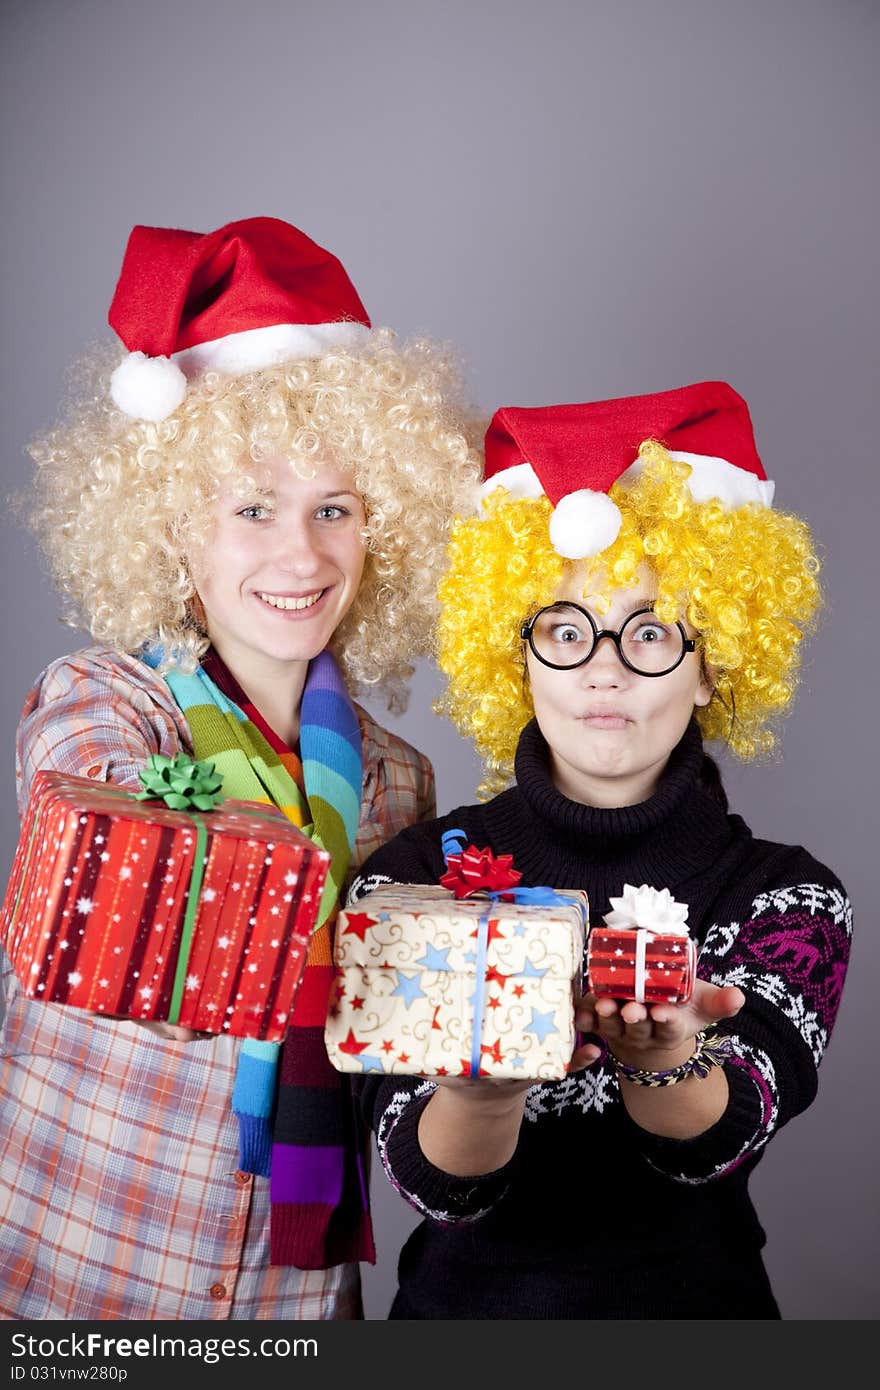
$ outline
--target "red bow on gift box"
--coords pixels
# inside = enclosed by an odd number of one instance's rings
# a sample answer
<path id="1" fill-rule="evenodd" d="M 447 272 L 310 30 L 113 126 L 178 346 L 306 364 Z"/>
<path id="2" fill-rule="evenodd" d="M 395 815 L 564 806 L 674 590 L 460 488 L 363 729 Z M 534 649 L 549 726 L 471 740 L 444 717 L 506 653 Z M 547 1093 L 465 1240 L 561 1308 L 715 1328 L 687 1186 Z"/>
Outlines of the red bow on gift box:
<path id="1" fill-rule="evenodd" d="M 513 856 L 509 854 L 496 855 L 488 848 L 480 849 L 471 844 L 460 851 L 446 855 L 447 869 L 439 881 L 442 886 L 452 891 L 456 899 L 464 899 L 481 891 L 500 892 L 514 888 L 521 880 L 522 874 L 513 867 Z"/>

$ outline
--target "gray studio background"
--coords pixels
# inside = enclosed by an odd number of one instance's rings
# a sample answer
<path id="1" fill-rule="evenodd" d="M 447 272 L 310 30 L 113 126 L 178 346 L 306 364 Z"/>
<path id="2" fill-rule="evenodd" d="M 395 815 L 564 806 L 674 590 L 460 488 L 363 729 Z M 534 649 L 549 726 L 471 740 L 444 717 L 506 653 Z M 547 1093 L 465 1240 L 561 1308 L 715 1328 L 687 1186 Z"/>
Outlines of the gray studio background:
<path id="1" fill-rule="evenodd" d="M 870 376 L 878 322 L 872 296 L 878 205 L 870 183 L 876 149 L 877 10 L 866 0 L 516 0 L 512 3 L 300 0 L 8 0 L 2 5 L 4 494 L 28 479 L 24 442 L 56 414 L 66 365 L 85 342 L 101 335 L 129 227 L 140 222 L 209 230 L 232 218 L 267 213 L 293 221 L 342 258 L 375 321 L 457 342 L 481 406 L 547 403 L 655 391 L 706 378 L 725 377 L 749 400 L 767 473 L 777 481 L 777 503 L 807 517 L 825 547 L 829 615 L 808 656 L 803 688 L 777 762 L 725 772 L 732 802 L 759 835 L 801 843 L 840 872 L 856 904 L 855 962 L 813 1107 L 774 1139 L 751 1186 L 768 1235 L 767 1262 L 786 1318 L 870 1319 L 878 1314 L 877 1238 L 876 845 L 877 638 L 876 557 L 876 427 Z M 13 796 L 13 737 L 27 685 L 47 661 L 85 640 L 62 626 L 34 547 L 9 519 L 2 532 L 3 602 L 0 870 L 6 873 L 18 831 Z M 421 668 L 401 731 L 434 758 L 441 810 L 473 798 L 476 758 L 429 709 L 440 684 L 433 669 Z M 379 1175 L 373 1175 L 380 1264 L 364 1273 L 368 1317 L 384 1318 L 394 1288 L 396 1251 L 415 1218 Z M 573 1154 L 566 1173 L 574 1208 L 587 1220 L 600 1155 Z"/>

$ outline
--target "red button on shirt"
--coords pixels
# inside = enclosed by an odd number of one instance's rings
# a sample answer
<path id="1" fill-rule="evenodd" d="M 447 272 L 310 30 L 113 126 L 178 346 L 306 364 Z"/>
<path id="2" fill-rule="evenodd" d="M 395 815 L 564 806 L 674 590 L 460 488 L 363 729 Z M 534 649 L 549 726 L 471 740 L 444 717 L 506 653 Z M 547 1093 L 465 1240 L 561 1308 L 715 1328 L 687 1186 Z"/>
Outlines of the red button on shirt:
<path id="1" fill-rule="evenodd" d="M 213 1299 L 218 1300 L 223 1299 L 227 1293 L 226 1287 L 220 1283 L 214 1283 L 210 1289 L 210 1294 Z"/>
<path id="2" fill-rule="evenodd" d="M 234 1175 L 235 1181 L 238 1186 L 243 1187 L 249 1185 L 252 1179 L 252 1175 L 250 1173 L 242 1171 L 236 1171 Z"/>

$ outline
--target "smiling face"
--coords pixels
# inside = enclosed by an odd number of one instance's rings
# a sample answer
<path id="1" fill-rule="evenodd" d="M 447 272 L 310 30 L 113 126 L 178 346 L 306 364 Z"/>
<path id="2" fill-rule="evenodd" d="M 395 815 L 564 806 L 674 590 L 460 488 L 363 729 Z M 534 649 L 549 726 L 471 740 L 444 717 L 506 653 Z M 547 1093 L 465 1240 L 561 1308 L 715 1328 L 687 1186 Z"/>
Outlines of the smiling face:
<path id="1" fill-rule="evenodd" d="M 651 796 L 671 753 L 684 734 L 695 707 L 707 705 L 713 690 L 703 671 L 699 651 L 688 653 L 674 670 L 657 678 L 638 674 L 624 666 L 612 641 L 606 637 L 597 645 L 588 663 L 569 670 L 553 670 L 539 662 L 529 648 L 525 654 L 536 719 L 550 750 L 553 782 L 564 795 L 583 804 L 608 807 L 633 805 Z M 574 567 L 565 577 L 555 598 L 578 603 L 592 614 L 598 629 L 619 629 L 629 615 L 651 603 L 657 591 L 647 568 L 637 588 L 614 591 L 611 607 L 601 615 L 595 605 L 597 596 L 583 593 L 584 575 Z M 634 638 L 655 650 L 663 629 L 638 626 Z M 577 630 L 566 626 L 556 636 L 566 646 L 577 642 Z M 697 635 L 684 623 L 689 638 Z"/>
<path id="2" fill-rule="evenodd" d="M 275 458 L 254 469 L 259 488 L 245 496 L 231 479 L 212 505 L 214 527 L 205 546 L 188 557 L 194 583 L 205 613 L 208 635 L 219 654 L 241 682 L 249 671 L 262 674 L 308 662 L 325 648 L 356 597 L 367 555 L 361 533 L 365 522 L 365 508 L 348 472 L 329 464 L 318 465 L 313 479 L 300 478 L 286 458 Z"/>

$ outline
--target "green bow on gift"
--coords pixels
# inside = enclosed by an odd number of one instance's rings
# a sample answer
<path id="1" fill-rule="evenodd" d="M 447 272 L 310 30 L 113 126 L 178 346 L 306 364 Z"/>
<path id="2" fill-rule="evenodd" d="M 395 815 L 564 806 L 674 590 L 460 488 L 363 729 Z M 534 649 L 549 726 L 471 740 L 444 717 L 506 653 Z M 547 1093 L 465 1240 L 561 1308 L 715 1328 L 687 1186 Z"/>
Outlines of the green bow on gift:
<path id="1" fill-rule="evenodd" d="M 196 760 L 183 752 L 172 758 L 159 754 L 151 755 L 146 766 L 138 775 L 145 790 L 136 794 L 136 800 L 161 799 L 171 809 L 183 811 L 209 811 L 222 801 L 222 776 L 215 771 L 215 763 L 205 760 Z"/>

